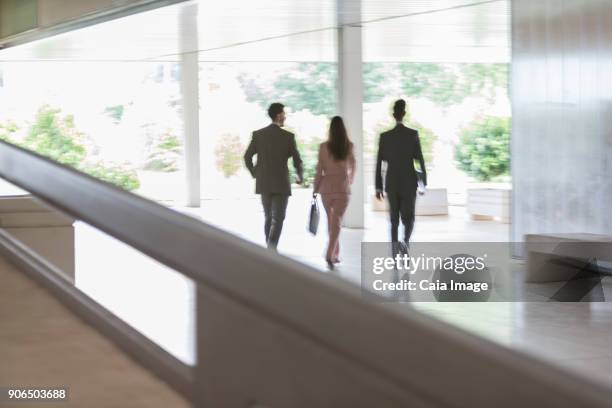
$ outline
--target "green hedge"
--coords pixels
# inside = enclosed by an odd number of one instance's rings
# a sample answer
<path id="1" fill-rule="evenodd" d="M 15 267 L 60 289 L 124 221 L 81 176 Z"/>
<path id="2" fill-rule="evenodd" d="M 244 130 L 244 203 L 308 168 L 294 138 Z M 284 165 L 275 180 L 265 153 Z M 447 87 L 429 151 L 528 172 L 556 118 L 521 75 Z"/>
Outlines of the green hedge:
<path id="1" fill-rule="evenodd" d="M 510 119 L 506 117 L 499 117 L 487 116 L 475 120 L 461 132 L 458 145 L 455 150 L 455 155 L 459 168 L 480 181 L 488 181 L 500 176 L 507 176 L 509 172 L 510 158 L 509 145 Z"/>
<path id="2" fill-rule="evenodd" d="M 61 110 L 45 105 L 38 110 L 33 123 L 23 138 L 19 138 L 19 127 L 11 122 L 0 126 L 0 138 L 14 144 L 27 149 L 105 181 L 109 182 L 129 191 L 139 188 L 140 184 L 135 170 L 126 165 L 110 164 L 99 161 L 93 163 L 88 156 L 87 141 L 85 135 L 75 128 L 73 115 L 60 116 Z"/>

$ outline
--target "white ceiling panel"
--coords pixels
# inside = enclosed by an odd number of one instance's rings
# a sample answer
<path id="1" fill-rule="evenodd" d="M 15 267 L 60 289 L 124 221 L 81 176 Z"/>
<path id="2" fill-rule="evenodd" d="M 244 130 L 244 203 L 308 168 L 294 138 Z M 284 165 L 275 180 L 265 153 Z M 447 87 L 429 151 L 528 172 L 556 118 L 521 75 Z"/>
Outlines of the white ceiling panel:
<path id="1" fill-rule="evenodd" d="M 178 60 L 181 52 L 199 51 L 201 61 L 334 61 L 336 53 L 335 39 L 336 11 L 336 0 L 238 0 L 223 2 L 201 0 L 187 2 L 115 20 L 0 51 L 0 61 L 33 60 L 113 61 Z M 364 49 L 364 59 L 368 61 L 410 61 L 505 62 L 509 60 L 509 0 L 500 0 L 480 2 L 472 0 L 362 0 L 362 18 Z"/>

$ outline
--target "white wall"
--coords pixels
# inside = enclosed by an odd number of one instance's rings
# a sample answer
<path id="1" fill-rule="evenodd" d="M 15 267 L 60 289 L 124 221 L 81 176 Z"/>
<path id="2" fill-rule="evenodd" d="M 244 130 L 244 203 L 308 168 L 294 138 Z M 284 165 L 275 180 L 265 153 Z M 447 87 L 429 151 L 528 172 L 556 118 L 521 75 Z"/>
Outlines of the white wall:
<path id="1" fill-rule="evenodd" d="M 612 200 L 612 51 L 612 3 L 608 0 L 514 0 L 513 4 L 513 54 L 511 82 L 513 121 L 511 141 L 512 151 L 512 173 L 514 185 L 513 216 L 513 239 L 519 241 L 528 233 L 578 232 L 612 234 L 612 212 L 609 207 Z"/>

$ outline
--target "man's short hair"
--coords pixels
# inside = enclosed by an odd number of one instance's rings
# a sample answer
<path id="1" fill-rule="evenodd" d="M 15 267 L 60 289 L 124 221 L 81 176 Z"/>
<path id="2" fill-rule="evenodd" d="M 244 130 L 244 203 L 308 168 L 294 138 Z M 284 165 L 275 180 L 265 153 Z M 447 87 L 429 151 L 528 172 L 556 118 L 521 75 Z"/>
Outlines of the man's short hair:
<path id="1" fill-rule="evenodd" d="M 393 114 L 394 118 L 398 119 L 398 120 L 402 118 L 405 114 L 406 103 L 404 99 L 399 99 L 394 103 L 393 110 Z"/>
<path id="2" fill-rule="evenodd" d="M 280 103 L 273 103 L 269 106 L 268 110 L 268 114 L 270 118 L 274 121 L 277 115 L 283 112 L 284 108 L 284 105 Z"/>

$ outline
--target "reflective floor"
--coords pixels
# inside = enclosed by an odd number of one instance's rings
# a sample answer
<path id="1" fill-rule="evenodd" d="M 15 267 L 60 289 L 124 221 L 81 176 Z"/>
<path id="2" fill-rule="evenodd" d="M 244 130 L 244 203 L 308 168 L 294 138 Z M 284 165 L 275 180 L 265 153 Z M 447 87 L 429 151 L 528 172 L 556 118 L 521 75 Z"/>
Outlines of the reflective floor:
<path id="1" fill-rule="evenodd" d="M 412 314 L 417 310 L 505 346 L 528 353 L 536 357 L 579 372 L 597 381 L 612 382 L 612 304 L 607 303 L 389 303 L 388 307 Z M 195 363 L 194 332 L 194 288 L 191 281 L 113 239 L 81 223 L 76 226 L 76 283 L 78 287 L 183 361 Z M 315 237 L 306 232 L 306 223 L 311 194 L 308 190 L 298 190 L 291 199 L 279 248 L 281 254 L 292 257 L 312 266 L 320 273 L 331 273 L 356 284 L 360 284 L 360 246 L 362 241 L 385 241 L 388 235 L 386 213 L 367 212 L 367 225 L 365 229 L 344 229 L 341 239 L 342 264 L 332 272 L 327 269 L 323 256 L 326 241 L 325 218 L 323 213 L 320 233 Z M 509 225 L 491 221 L 471 221 L 463 207 L 451 207 L 449 216 L 418 217 L 413 237 L 415 241 L 507 241 Z M 263 246 L 263 216 L 259 199 L 254 196 L 246 200 L 203 201 L 201 208 L 175 208 Z"/>
<path id="2" fill-rule="evenodd" d="M 519 302 L 475 303 L 390 303 L 389 307 L 396 308 L 407 313 L 414 313 L 415 309 L 505 346 L 525 352 L 535 357 L 578 372 L 596 381 L 612 384 L 612 303 L 551 303 L 541 302 L 523 303 Z M 291 199 L 279 251 L 284 254 L 298 259 L 326 273 L 333 273 L 358 284 L 360 283 L 360 246 L 362 241 L 388 241 L 387 213 L 366 211 L 366 226 L 365 230 L 343 229 L 341 241 L 343 263 L 333 272 L 327 270 L 323 257 L 326 240 L 325 219 L 321 218 L 321 231 L 315 238 L 305 231 L 310 195 L 305 191 L 296 191 Z M 448 216 L 418 216 L 412 240 L 424 242 L 445 242 L 464 241 L 485 242 L 508 241 L 510 225 L 491 221 L 472 221 L 464 208 L 450 206 Z M 221 226 L 234 233 L 263 245 L 262 216 L 259 202 L 255 199 L 250 201 L 235 203 L 235 207 L 213 201 L 204 203 L 201 209 L 188 211 L 201 217 L 208 222 Z M 604 282 L 606 289 L 612 283 L 612 279 L 606 278 Z"/>

